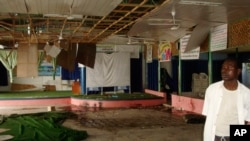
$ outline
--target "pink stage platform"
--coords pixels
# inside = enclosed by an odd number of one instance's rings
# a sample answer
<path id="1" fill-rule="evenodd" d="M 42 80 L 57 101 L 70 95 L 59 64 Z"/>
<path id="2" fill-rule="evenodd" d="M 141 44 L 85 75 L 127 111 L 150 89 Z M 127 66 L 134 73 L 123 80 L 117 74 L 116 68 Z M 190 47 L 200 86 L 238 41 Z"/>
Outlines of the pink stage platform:
<path id="1" fill-rule="evenodd" d="M 171 103 L 172 107 L 175 107 L 177 109 L 191 112 L 199 114 L 203 113 L 202 112 L 204 100 L 200 98 L 192 97 L 188 95 L 184 96 L 186 95 L 180 95 L 172 94 L 171 97 Z"/>
<path id="2" fill-rule="evenodd" d="M 0 102 L 0 107 L 5 107 L 12 106 L 10 107 L 27 106 L 74 106 L 78 107 L 83 106 L 93 107 L 112 108 L 121 108 L 140 107 L 155 106 L 165 104 L 167 103 L 167 98 L 165 93 L 163 92 L 155 91 L 147 89 L 145 89 L 145 93 L 147 93 L 155 95 L 162 97 L 162 99 L 155 99 L 133 100 L 98 100 L 92 99 L 94 100 L 86 99 L 80 99 L 68 97 L 62 98 L 42 98 L 36 99 L 32 98 L 18 99 L 1 99 Z M 202 113 L 203 104 L 204 100 L 200 98 L 191 97 L 189 96 L 172 94 L 171 97 L 171 106 L 178 110 L 181 110 L 195 113 L 200 114 Z"/>
<path id="3" fill-rule="evenodd" d="M 69 105 L 80 106 L 84 106 L 88 105 L 88 107 L 93 107 L 112 108 L 116 108 L 133 107 L 144 106 L 142 107 L 151 106 L 161 105 L 165 103 L 166 103 L 166 94 L 163 92 L 154 91 L 145 89 L 145 92 L 151 94 L 156 95 L 161 97 L 163 97 L 159 99 L 131 100 L 105 100 L 85 99 L 80 99 L 68 97 L 62 98 L 38 98 L 36 99 L 32 98 L 8 99 L 4 99 L 0 100 L 0 106 L 5 106 L 3 107 L 10 106 L 52 106 Z"/>

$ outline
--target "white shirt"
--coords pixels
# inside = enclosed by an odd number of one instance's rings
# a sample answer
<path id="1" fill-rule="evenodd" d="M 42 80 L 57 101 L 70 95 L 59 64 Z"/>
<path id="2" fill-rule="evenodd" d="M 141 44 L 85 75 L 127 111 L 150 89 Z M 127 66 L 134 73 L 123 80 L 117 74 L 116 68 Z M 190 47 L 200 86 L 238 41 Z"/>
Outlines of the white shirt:
<path id="1" fill-rule="evenodd" d="M 238 121 L 238 117 L 237 102 L 236 102 L 238 94 L 236 93 L 238 92 L 237 89 L 232 91 L 231 90 L 227 90 L 224 86 L 223 90 L 223 94 L 221 103 L 219 111 L 217 116 L 216 123 L 216 129 L 215 134 L 218 136 L 229 136 L 230 134 L 230 125 L 235 125 L 239 124 Z"/>
<path id="2" fill-rule="evenodd" d="M 204 134 L 203 141 L 214 141 L 216 125 L 216 118 L 218 114 L 220 106 L 222 100 L 223 90 L 223 85 L 224 81 L 219 81 L 209 86 L 206 91 L 202 114 L 206 116 L 206 120 L 204 128 Z M 237 101 L 238 119 L 238 123 L 240 124 L 244 124 L 246 120 L 247 121 L 250 121 L 250 90 L 245 86 L 239 82 L 238 81 L 237 96 Z"/>

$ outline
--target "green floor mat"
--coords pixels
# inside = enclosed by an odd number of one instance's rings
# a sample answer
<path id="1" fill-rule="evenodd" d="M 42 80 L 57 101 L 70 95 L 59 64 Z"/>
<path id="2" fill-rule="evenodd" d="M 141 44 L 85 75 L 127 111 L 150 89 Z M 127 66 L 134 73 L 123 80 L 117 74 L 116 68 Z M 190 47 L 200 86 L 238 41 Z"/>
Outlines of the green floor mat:
<path id="1" fill-rule="evenodd" d="M 64 113 L 66 112 L 61 113 L 57 112 L 49 112 L 47 113 L 32 114 L 20 115 L 13 115 L 4 119 L 2 123 L 0 124 L 0 128 L 5 128 L 10 130 L 0 133 L 0 135 L 10 135 L 14 136 L 14 138 L 10 140 L 15 141 L 78 141 L 86 139 L 88 135 L 86 131 L 79 131 L 67 128 L 61 125 L 62 121 L 66 119 L 66 117 L 71 113 Z"/>

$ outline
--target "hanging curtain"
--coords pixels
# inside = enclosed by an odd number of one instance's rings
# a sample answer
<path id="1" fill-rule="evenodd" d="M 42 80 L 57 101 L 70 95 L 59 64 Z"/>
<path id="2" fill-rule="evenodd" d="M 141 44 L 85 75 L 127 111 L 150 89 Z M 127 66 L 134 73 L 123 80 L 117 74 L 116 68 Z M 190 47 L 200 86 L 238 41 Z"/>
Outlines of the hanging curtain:
<path id="1" fill-rule="evenodd" d="M 151 63 L 147 63 L 147 75 L 148 89 L 155 90 L 157 91 L 158 89 L 158 60 L 153 60 L 153 62 Z"/>
<path id="2" fill-rule="evenodd" d="M 74 71 L 70 71 L 62 67 L 61 70 L 61 79 L 64 80 L 75 80 L 79 79 L 80 81 L 80 70 L 78 66 L 78 63 L 76 63 L 74 69 Z"/>
<path id="3" fill-rule="evenodd" d="M 17 63 L 17 51 L 15 50 L 1 50 L 0 53 L 0 60 L 4 66 L 8 71 L 9 73 L 10 81 L 12 84 L 13 80 L 13 70 Z"/>
<path id="4" fill-rule="evenodd" d="M 43 51 L 40 52 L 39 50 L 38 59 L 38 69 L 40 67 L 43 60 L 44 60 L 45 52 Z"/>

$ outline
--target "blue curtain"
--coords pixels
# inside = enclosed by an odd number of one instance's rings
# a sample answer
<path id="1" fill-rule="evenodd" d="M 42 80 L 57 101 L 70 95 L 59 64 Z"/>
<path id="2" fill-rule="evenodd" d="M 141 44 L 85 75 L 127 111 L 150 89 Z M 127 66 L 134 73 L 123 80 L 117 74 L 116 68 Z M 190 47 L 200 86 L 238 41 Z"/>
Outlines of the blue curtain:
<path id="1" fill-rule="evenodd" d="M 148 89 L 159 91 L 158 90 L 158 60 L 153 60 L 152 63 L 147 63 L 147 77 L 148 87 L 147 85 Z"/>
<path id="2" fill-rule="evenodd" d="M 61 79 L 64 80 L 75 80 L 79 79 L 80 81 L 80 68 L 79 68 L 77 63 L 76 63 L 73 71 L 71 72 L 66 69 L 62 68 L 61 71 Z"/>
<path id="3" fill-rule="evenodd" d="M 140 53 L 140 57 L 139 59 L 137 58 L 131 58 L 131 65 L 130 72 L 131 70 L 130 77 L 131 83 L 130 88 L 131 86 L 131 92 L 138 92 L 143 91 L 142 75 L 142 53 Z M 129 89 L 128 87 L 127 91 Z"/>

